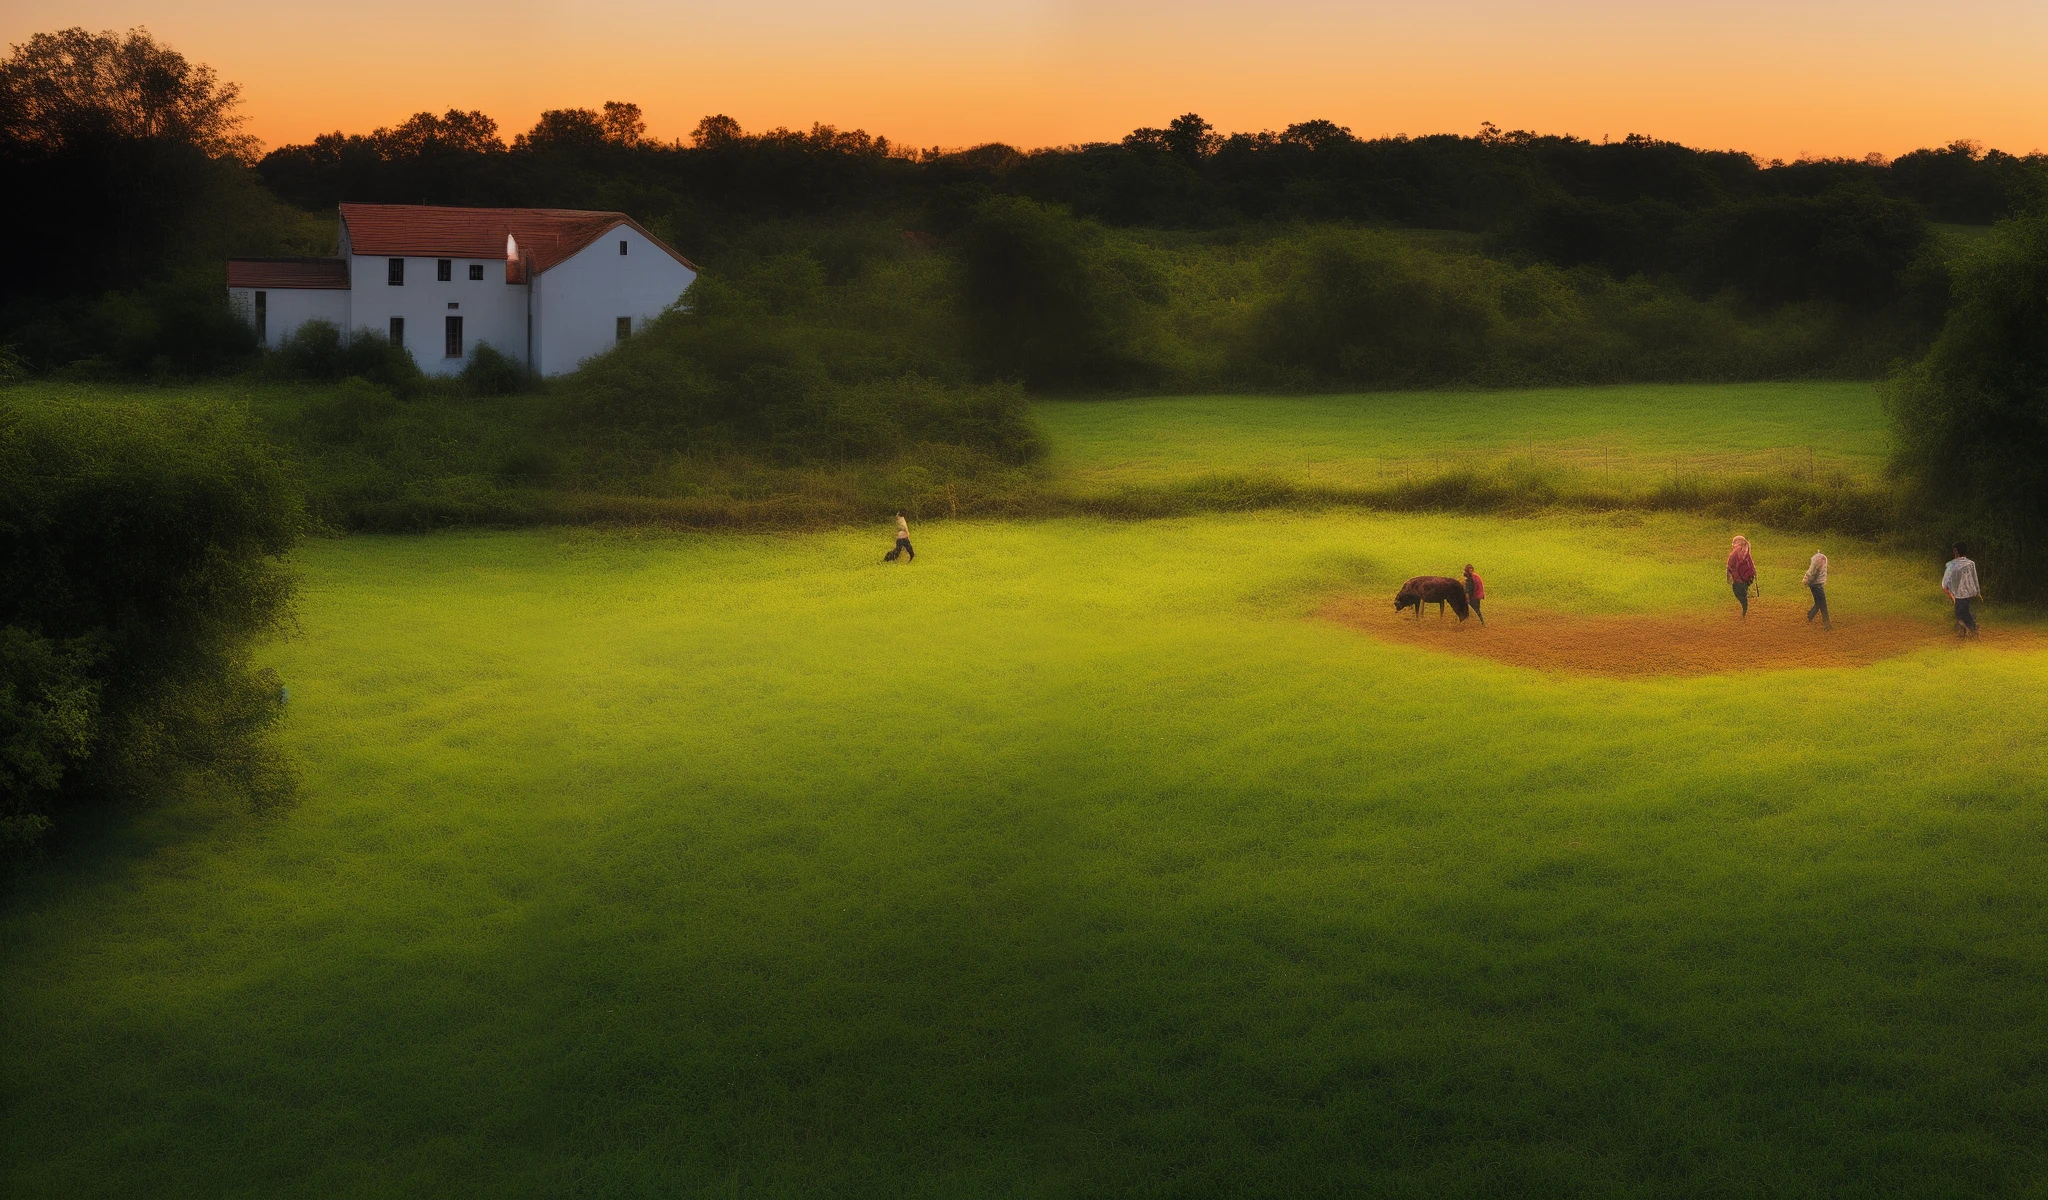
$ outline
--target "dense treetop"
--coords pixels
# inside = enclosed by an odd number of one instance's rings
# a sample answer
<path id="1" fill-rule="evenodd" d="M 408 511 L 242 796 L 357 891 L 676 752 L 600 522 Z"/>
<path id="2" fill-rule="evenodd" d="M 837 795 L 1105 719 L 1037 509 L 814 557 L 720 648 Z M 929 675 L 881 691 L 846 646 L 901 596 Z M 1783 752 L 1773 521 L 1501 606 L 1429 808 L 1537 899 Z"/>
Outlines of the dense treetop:
<path id="1" fill-rule="evenodd" d="M 2041 192 L 2046 160 L 2014 156 L 1961 141 L 1887 162 L 1875 157 L 1760 163 L 1742 152 L 1699 149 L 1636 134 L 1612 143 L 1483 126 L 1476 134 L 1364 139 L 1329 120 L 1305 120 L 1280 131 L 1222 134 L 1197 114 L 1184 114 L 1161 128 L 1139 128 L 1118 142 L 1023 150 L 995 143 L 955 151 L 904 148 L 881 137 L 821 125 L 748 134 L 728 115 L 706 116 L 686 143 L 648 140 L 638 105 L 612 102 L 597 110 L 552 110 L 508 145 L 481 112 L 419 113 L 399 127 L 352 135 L 338 132 L 270 152 L 258 167 L 273 191 L 302 208 L 323 208 L 345 199 L 475 204 L 593 203 L 625 191 L 676 219 L 909 208 L 930 226 L 965 211 L 962 196 L 1007 193 L 1055 203 L 1114 225 L 1202 229 L 1276 220 L 1338 220 L 1488 232 L 1544 205 L 1571 204 L 1602 211 L 1648 205 L 1687 211 L 1773 197 L 1811 198 L 1846 186 L 1917 204 L 1934 220 L 1984 224 L 2017 211 Z"/>

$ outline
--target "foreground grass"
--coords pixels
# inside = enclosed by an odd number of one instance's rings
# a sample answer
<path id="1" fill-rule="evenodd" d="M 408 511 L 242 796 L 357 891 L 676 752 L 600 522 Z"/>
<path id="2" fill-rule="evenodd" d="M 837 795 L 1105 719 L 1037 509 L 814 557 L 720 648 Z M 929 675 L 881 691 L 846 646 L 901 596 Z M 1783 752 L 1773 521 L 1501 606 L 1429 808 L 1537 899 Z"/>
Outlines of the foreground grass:
<path id="1" fill-rule="evenodd" d="M 923 530 L 914 566 L 881 568 L 881 537 L 466 535 L 321 543 L 307 551 L 303 638 L 278 649 L 307 786 L 296 807 L 259 817 L 178 805 L 65 855 L 0 915 L 8 1196 L 1276 1195 L 2038 1196 L 2048 1177 L 2048 810 L 2048 656 L 1983 645 L 1937 649 L 1868 668 L 1634 683 L 1555 677 L 1393 645 L 1305 617 L 1323 596 L 1477 560 L 1501 614 L 1523 604 L 1625 614 L 1719 605 L 1722 527 L 1673 518 L 1518 521 L 1272 515 L 1151 522 L 955 523 Z M 1877 611 L 1941 620 L 1930 568 L 1835 544 L 1837 620 Z M 1781 603 L 1808 545 L 1761 538 L 1767 603 Z"/>

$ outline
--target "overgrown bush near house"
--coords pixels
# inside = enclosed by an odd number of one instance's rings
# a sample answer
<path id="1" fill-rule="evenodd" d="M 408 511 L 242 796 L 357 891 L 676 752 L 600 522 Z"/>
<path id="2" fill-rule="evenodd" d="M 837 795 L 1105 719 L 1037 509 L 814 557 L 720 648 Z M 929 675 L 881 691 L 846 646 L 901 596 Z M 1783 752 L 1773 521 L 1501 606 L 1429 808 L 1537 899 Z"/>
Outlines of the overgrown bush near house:
<path id="1" fill-rule="evenodd" d="M 152 283 L 134 291 L 114 292 L 98 299 L 84 327 L 94 357 L 128 374 L 159 377 L 203 375 L 246 366 L 257 349 L 253 332 L 226 304 L 222 270 L 196 270 L 182 278 Z"/>
<path id="2" fill-rule="evenodd" d="M 246 369 L 258 349 L 251 329 L 227 305 L 223 271 L 217 265 L 99 296 L 19 301 L 0 311 L 0 327 L 17 355 L 21 370 L 81 379 L 150 377 L 160 379 L 186 378 Z"/>
<path id="3" fill-rule="evenodd" d="M 344 340 L 339 329 L 331 322 L 316 320 L 303 323 L 273 351 L 266 354 L 261 373 L 276 379 L 322 381 L 361 378 L 381 385 L 403 395 L 423 387 L 427 379 L 410 354 L 375 331 L 359 331 L 356 336 Z"/>
<path id="4" fill-rule="evenodd" d="M 778 464 L 858 462 L 890 456 L 920 443 L 957 443 L 1006 461 L 1025 461 L 1039 452 L 1023 390 L 1013 384 L 968 384 L 958 362 L 878 320 L 860 284 L 828 285 L 821 264 L 801 253 L 766 258 L 739 278 L 701 277 L 684 304 L 648 324 L 630 340 L 555 384 L 562 422 L 582 441 L 702 458 L 734 453 L 759 454 Z"/>
<path id="5" fill-rule="evenodd" d="M 471 396 L 501 396 L 536 390 L 540 387 L 540 377 L 524 364 L 501 352 L 486 342 L 478 342 L 457 379 L 462 391 Z"/>
<path id="6" fill-rule="evenodd" d="M 0 838 L 17 850 L 39 837 L 66 806 L 88 800 L 145 796 L 205 775 L 262 799 L 289 787 L 289 774 L 265 734 L 280 712 L 279 679 L 251 664 L 252 645 L 287 621 L 292 587 L 282 559 L 301 532 L 304 510 L 297 484 L 244 418 L 230 410 L 129 403 L 69 404 L 0 397 Z"/>

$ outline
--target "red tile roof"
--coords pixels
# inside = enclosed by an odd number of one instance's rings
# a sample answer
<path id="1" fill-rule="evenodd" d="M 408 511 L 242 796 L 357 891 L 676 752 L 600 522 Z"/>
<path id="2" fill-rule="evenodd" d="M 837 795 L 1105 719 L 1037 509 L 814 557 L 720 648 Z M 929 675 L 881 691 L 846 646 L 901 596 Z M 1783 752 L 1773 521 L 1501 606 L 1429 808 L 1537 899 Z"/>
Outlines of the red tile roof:
<path id="1" fill-rule="evenodd" d="M 339 206 L 353 253 L 376 256 L 435 256 L 504 259 L 508 235 L 515 239 L 523 261 L 535 272 L 545 271 L 578 252 L 620 225 L 631 227 L 678 262 L 696 272 L 696 266 L 622 212 L 517 208 L 481 208 L 345 203 Z M 515 271 L 512 281 L 524 279 Z"/>
<path id="2" fill-rule="evenodd" d="M 271 258 L 267 259 L 231 259 L 227 261 L 227 286 L 231 288 L 254 288 L 347 290 L 350 286 L 347 263 L 339 258 Z"/>

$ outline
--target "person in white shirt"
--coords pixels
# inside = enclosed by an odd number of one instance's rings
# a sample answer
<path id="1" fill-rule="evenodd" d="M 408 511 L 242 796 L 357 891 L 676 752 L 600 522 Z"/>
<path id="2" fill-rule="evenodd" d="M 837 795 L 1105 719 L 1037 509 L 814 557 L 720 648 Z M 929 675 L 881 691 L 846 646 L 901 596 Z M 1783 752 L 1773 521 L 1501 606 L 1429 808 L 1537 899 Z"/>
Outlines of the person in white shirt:
<path id="1" fill-rule="evenodd" d="M 896 559 L 899 555 L 914 560 L 915 552 L 911 545 L 906 518 L 899 510 L 896 515 L 897 530 L 894 549 L 885 557 L 892 560 Z"/>
<path id="2" fill-rule="evenodd" d="M 1942 580 L 1943 589 L 1953 601 L 1957 634 L 1960 638 L 1978 636 L 1979 632 L 1973 610 L 1973 603 L 1981 594 L 1976 564 L 1966 556 L 1963 545 L 1957 544 L 1952 547 L 1954 557 L 1947 563 Z"/>
<path id="3" fill-rule="evenodd" d="M 1822 620 L 1824 629 L 1832 629 L 1825 588 L 1827 580 L 1828 560 L 1825 554 L 1817 551 L 1812 557 L 1809 567 L 1802 579 L 1809 589 L 1815 601 L 1806 616 L 1809 624 L 1817 614 Z"/>

